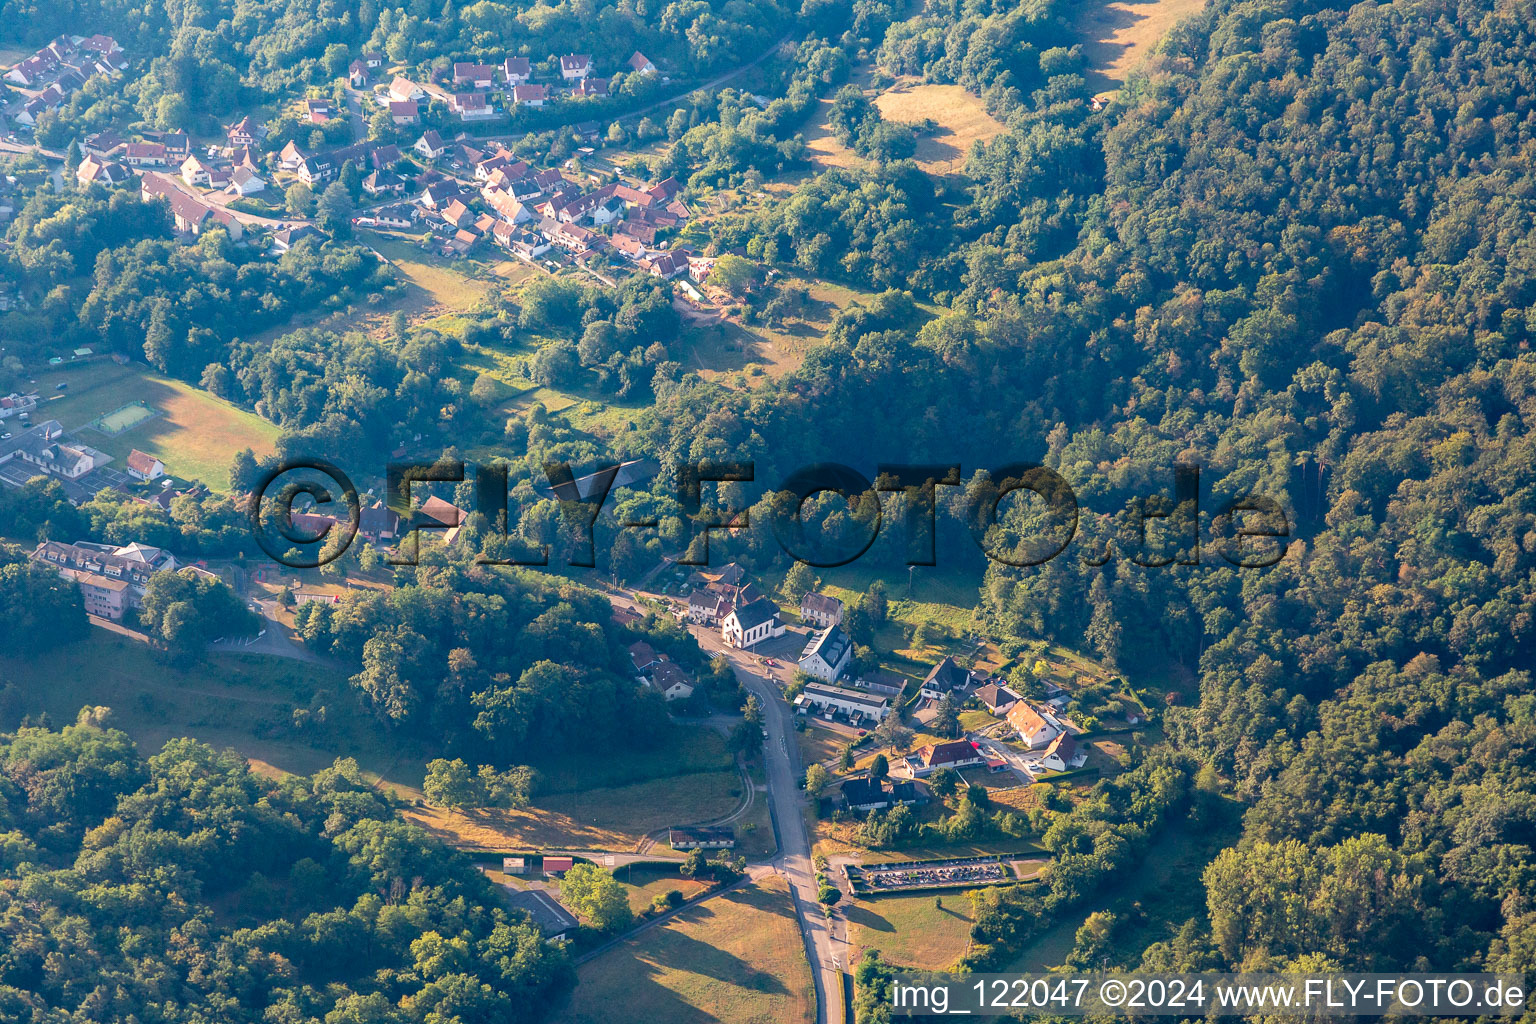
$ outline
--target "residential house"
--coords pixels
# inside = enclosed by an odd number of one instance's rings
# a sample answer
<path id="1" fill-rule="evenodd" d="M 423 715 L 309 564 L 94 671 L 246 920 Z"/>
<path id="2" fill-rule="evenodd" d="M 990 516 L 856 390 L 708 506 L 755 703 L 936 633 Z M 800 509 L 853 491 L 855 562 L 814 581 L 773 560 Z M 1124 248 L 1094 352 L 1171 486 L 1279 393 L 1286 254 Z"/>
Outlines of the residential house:
<path id="1" fill-rule="evenodd" d="M 783 635 L 787 627 L 780 619 L 778 607 L 769 599 L 761 598 L 744 606 L 734 608 L 722 622 L 722 637 L 725 642 L 739 648 L 749 648 L 764 640 Z"/>
<path id="2" fill-rule="evenodd" d="M 1086 762 L 1087 750 L 1079 747 L 1074 738 L 1070 734 L 1063 732 L 1053 739 L 1041 759 L 1041 765 L 1048 770 L 1061 772 L 1080 767 Z"/>
<path id="3" fill-rule="evenodd" d="M 650 644 L 644 641 L 638 641 L 629 645 L 628 650 L 633 667 L 636 673 L 644 675 L 657 665 L 661 663 L 663 659 Z"/>
<path id="4" fill-rule="evenodd" d="M 513 87 L 527 83 L 531 77 L 531 63 L 528 58 L 516 57 L 509 57 L 504 60 L 502 67 L 502 72 L 508 86 Z"/>
<path id="5" fill-rule="evenodd" d="M 406 180 L 390 170 L 378 170 L 371 173 L 364 178 L 362 184 L 363 190 L 373 196 L 386 195 L 403 195 L 407 185 Z"/>
<path id="6" fill-rule="evenodd" d="M 392 81 L 388 91 L 389 99 L 395 101 L 410 101 L 422 99 L 425 94 L 422 88 L 407 78 L 397 75 Z"/>
<path id="7" fill-rule="evenodd" d="M 794 701 L 798 713 L 822 714 L 829 719 L 840 714 L 856 724 L 872 723 L 877 724 L 885 719 L 890 713 L 890 705 L 888 699 L 864 692 L 818 683 L 808 683 Z"/>
<path id="8" fill-rule="evenodd" d="M 643 244 L 636 239 L 624 234 L 613 234 L 609 240 L 611 245 L 623 256 L 631 261 L 637 261 L 645 257 L 647 250 Z"/>
<path id="9" fill-rule="evenodd" d="M 209 206 L 168 179 L 146 174 L 141 179 L 141 199 L 146 202 L 159 198 L 166 200 L 173 216 L 175 230 L 181 234 L 197 237 L 210 227 L 224 227 L 234 241 L 243 237 L 243 226 L 229 211 Z"/>
<path id="10" fill-rule="evenodd" d="M 549 250 L 551 244 L 546 238 L 532 231 L 520 230 L 504 222 L 493 228 L 493 236 L 497 242 L 522 259 L 531 261 Z"/>
<path id="11" fill-rule="evenodd" d="M 506 192 L 486 188 L 481 194 L 487 204 L 499 217 L 510 225 L 525 223 L 533 219 L 533 212 L 524 204 L 519 202 Z"/>
<path id="12" fill-rule="evenodd" d="M 376 501 L 361 508 L 360 517 L 359 532 L 366 540 L 376 543 L 395 539 L 398 534 L 400 525 L 400 517 L 381 501 Z"/>
<path id="13" fill-rule="evenodd" d="M 865 778 L 855 778 L 844 781 L 839 790 L 839 801 L 848 810 L 863 812 L 890 807 L 896 805 L 920 805 L 928 802 L 928 798 L 916 782 L 910 781 L 893 782 L 889 780 L 876 780 Z"/>
<path id="14" fill-rule="evenodd" d="M 368 84 L 370 76 L 368 66 L 362 60 L 353 60 L 349 66 L 348 71 L 348 77 L 351 87 L 359 89 L 363 88 Z"/>
<path id="15" fill-rule="evenodd" d="M 166 147 L 158 143 L 151 143 L 140 142 L 125 144 L 123 155 L 123 162 L 133 168 L 152 167 L 164 167 L 166 158 Z"/>
<path id="16" fill-rule="evenodd" d="M 180 177 L 187 185 L 195 187 L 207 187 L 210 183 L 210 167 L 195 156 L 188 156 L 181 164 L 179 170 Z"/>
<path id="17" fill-rule="evenodd" d="M 545 86 L 538 84 L 523 84 L 512 87 L 512 98 L 515 106 L 527 106 L 531 108 L 539 108 L 545 105 L 547 98 L 547 90 Z"/>
<path id="18" fill-rule="evenodd" d="M 164 463 L 157 458 L 134 448 L 128 456 L 125 464 L 128 475 L 139 481 L 145 482 L 154 480 L 166 474 Z"/>
<path id="19" fill-rule="evenodd" d="M 851 661 L 853 648 L 852 639 L 837 624 L 815 632 L 804 648 L 798 662 L 799 668 L 809 675 L 829 683 L 835 682 L 846 670 Z"/>
<path id="20" fill-rule="evenodd" d="M 941 768 L 956 770 L 986 763 L 987 759 L 981 752 L 977 744 L 966 740 L 958 740 L 935 744 L 930 744 L 907 756 L 901 764 L 901 768 L 914 779 L 924 777 Z"/>
<path id="21" fill-rule="evenodd" d="M 265 190 L 267 182 L 248 166 L 236 166 L 229 170 L 229 182 L 225 189 L 226 193 L 243 197 L 259 193 Z"/>
<path id="22" fill-rule="evenodd" d="M 736 847 L 736 840 L 733 830 L 727 827 L 689 827 L 675 826 L 669 829 L 669 843 L 674 850 L 711 849 L 728 849 Z"/>
<path id="23" fill-rule="evenodd" d="M 610 88 L 608 80 L 599 78 L 583 78 L 576 87 L 572 90 L 573 94 L 585 98 L 607 98 L 610 94 Z"/>
<path id="24" fill-rule="evenodd" d="M 391 100 L 388 104 L 388 109 L 392 122 L 398 126 L 418 124 L 419 116 L 419 105 L 416 101 L 408 100 L 399 101 Z"/>
<path id="25" fill-rule="evenodd" d="M 1007 711 L 1006 720 L 1018 735 L 1021 741 L 1030 749 L 1041 749 L 1067 730 L 1050 713 L 1038 710 L 1025 701 L 1019 700 Z"/>
<path id="26" fill-rule="evenodd" d="M 81 161 L 76 172 L 77 182 L 82 188 L 95 183 L 110 188 L 126 184 L 132 179 L 132 172 L 121 163 L 88 156 Z"/>
<path id="27" fill-rule="evenodd" d="M 473 63 L 458 62 L 453 65 L 453 84 L 457 87 L 467 85 L 473 89 L 490 89 L 495 83 L 497 69 L 493 66 Z"/>
<path id="28" fill-rule="evenodd" d="M 663 696 L 667 701 L 685 700 L 692 696 L 695 688 L 694 680 L 688 673 L 675 663 L 670 661 L 662 661 L 653 668 L 651 683 Z"/>
<path id="29" fill-rule="evenodd" d="M 489 103 L 487 96 L 483 93 L 457 93 L 452 96 L 449 106 L 463 121 L 479 120 L 495 116 L 495 110 Z"/>
<path id="30" fill-rule="evenodd" d="M 451 179 L 444 179 L 429 184 L 418 199 L 422 205 L 430 209 L 438 209 L 447 205 L 461 195 L 459 183 Z"/>
<path id="31" fill-rule="evenodd" d="M 364 54 L 363 59 L 366 67 L 370 70 L 374 70 L 383 66 L 384 60 L 384 54 L 377 52 L 369 52 Z"/>
<path id="32" fill-rule="evenodd" d="M 125 141 L 113 129 L 105 129 L 86 136 L 82 141 L 81 146 L 83 154 L 99 157 L 109 157 L 123 146 Z"/>
<path id="33" fill-rule="evenodd" d="M 304 160 L 306 155 L 294 141 L 290 140 L 281 150 L 278 157 L 280 170 L 295 171 Z"/>
<path id="34" fill-rule="evenodd" d="M 414 225 L 419 215 L 419 208 L 409 203 L 399 203 L 370 210 L 357 216 L 356 223 L 361 226 L 384 228 L 398 230 L 406 230 Z"/>
<path id="35" fill-rule="evenodd" d="M 288 251 L 305 239 L 310 238 L 320 239 L 324 237 L 323 233 L 312 226 L 304 224 L 279 229 L 272 234 L 272 251 L 279 254 Z"/>
<path id="36" fill-rule="evenodd" d="M 375 170 L 382 170 L 392 168 L 404 158 L 397 145 L 392 144 L 375 144 L 368 148 L 367 156 L 369 166 Z"/>
<path id="37" fill-rule="evenodd" d="M 1004 715 L 1022 698 L 1005 686 L 994 683 L 988 683 L 977 688 L 974 694 L 975 698 L 993 715 Z"/>
<path id="38" fill-rule="evenodd" d="M 429 130 L 413 145 L 413 150 L 429 160 L 439 159 L 447 150 L 447 144 L 436 130 Z"/>
<path id="39" fill-rule="evenodd" d="M 721 595 L 703 588 L 691 592 L 688 599 L 688 618 L 693 623 L 707 625 L 716 625 L 729 610 L 731 604 Z"/>
<path id="40" fill-rule="evenodd" d="M 632 54 L 627 63 L 632 72 L 643 75 L 652 75 L 657 73 L 657 66 L 638 50 Z"/>
<path id="41" fill-rule="evenodd" d="M 803 623 L 818 629 L 826 629 L 840 624 L 843 619 L 844 607 L 841 599 L 815 592 L 810 592 L 803 596 L 800 606 L 800 616 Z"/>
<path id="42" fill-rule="evenodd" d="M 451 546 L 458 538 L 461 526 L 468 518 L 468 514 L 450 503 L 435 496 L 431 496 L 420 506 L 414 528 L 422 528 L 442 532 L 442 539 L 445 546 Z"/>
<path id="43" fill-rule="evenodd" d="M 686 258 L 669 252 L 661 252 L 638 261 L 638 266 L 652 276 L 664 279 L 670 279 L 686 272 L 688 264 Z"/>
<path id="44" fill-rule="evenodd" d="M 939 700 L 947 694 L 953 693 L 959 699 L 969 695 L 973 680 L 972 673 L 960 667 L 951 656 L 945 656 L 927 675 L 920 686 L 920 692 L 924 698 Z"/>
<path id="45" fill-rule="evenodd" d="M 0 420 L 21 416 L 27 416 L 38 407 L 38 397 L 37 393 L 22 394 L 14 393 L 0 398 Z"/>
<path id="46" fill-rule="evenodd" d="M 440 214 L 444 222 L 456 228 L 461 228 L 473 221 L 473 214 L 461 199 L 455 198 L 443 207 Z"/>
<path id="47" fill-rule="evenodd" d="M 586 78 L 592 72 L 592 63 L 590 55 L 571 54 L 559 57 L 559 61 L 562 78 L 566 81 L 579 81 Z"/>

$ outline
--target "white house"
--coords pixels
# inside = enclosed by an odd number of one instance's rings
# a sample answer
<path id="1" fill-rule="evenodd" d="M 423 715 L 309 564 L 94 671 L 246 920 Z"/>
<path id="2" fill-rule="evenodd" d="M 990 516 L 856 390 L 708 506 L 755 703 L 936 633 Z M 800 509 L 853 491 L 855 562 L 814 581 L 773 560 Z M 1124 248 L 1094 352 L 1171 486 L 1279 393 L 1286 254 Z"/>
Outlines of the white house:
<path id="1" fill-rule="evenodd" d="M 652 668 L 651 683 L 663 696 L 668 701 L 688 699 L 693 693 L 695 688 L 693 681 L 686 671 L 670 661 L 661 661 Z"/>
<path id="2" fill-rule="evenodd" d="M 446 152 L 447 145 L 436 130 L 428 130 L 413 146 L 414 151 L 431 160 L 436 160 Z"/>
<path id="3" fill-rule="evenodd" d="M 572 54 L 559 57 L 562 78 L 567 81 L 579 81 L 586 78 L 591 72 L 591 55 Z"/>
<path id="4" fill-rule="evenodd" d="M 1079 749 L 1073 737 L 1069 734 L 1063 732 L 1052 741 L 1041 760 L 1042 766 L 1053 771 L 1065 771 L 1071 768 L 1081 767 L 1086 761 L 1087 754 L 1086 750 Z"/>
<path id="5" fill-rule="evenodd" d="M 924 698 L 939 700 L 946 694 L 953 693 L 960 699 L 969 694 L 974 674 L 960 667 L 950 656 L 945 656 L 929 673 L 920 686 L 920 692 Z"/>
<path id="6" fill-rule="evenodd" d="M 230 180 L 224 191 L 231 195 L 247 196 L 261 192 L 266 188 L 266 181 L 247 167 L 237 166 L 230 173 Z"/>
<path id="7" fill-rule="evenodd" d="M 1021 741 L 1030 749 L 1039 749 L 1045 747 L 1065 732 L 1065 728 L 1050 713 L 1039 711 L 1026 702 L 1021 700 L 1013 705 L 1006 717 L 1007 721 L 1019 736 Z"/>
<path id="8" fill-rule="evenodd" d="M 802 652 L 798 664 L 801 670 L 814 677 L 829 683 L 835 682 L 847 668 L 851 661 L 853 645 L 850 637 L 837 624 L 814 633 Z"/>
<path id="9" fill-rule="evenodd" d="M 697 624 L 713 625 L 718 623 L 729 606 L 729 602 L 721 595 L 710 590 L 701 588 L 690 594 L 688 600 L 688 616 L 690 621 Z"/>
<path id="10" fill-rule="evenodd" d="M 800 607 L 800 615 L 803 623 L 818 629 L 824 629 L 840 624 L 843 619 L 844 611 L 843 602 L 837 598 L 819 593 L 812 592 L 805 595 L 802 599 Z"/>
<path id="11" fill-rule="evenodd" d="M 643 75 L 652 75 L 657 73 L 656 65 L 638 50 L 629 59 L 628 64 L 632 72 Z"/>
<path id="12" fill-rule="evenodd" d="M 769 638 L 782 636 L 787 628 L 780 619 L 778 607 L 769 599 L 761 598 L 742 607 L 733 609 L 722 622 L 722 639 L 727 643 L 740 648 L 747 648 Z"/>
<path id="13" fill-rule="evenodd" d="M 810 682 L 795 700 L 796 712 L 829 715 L 840 714 L 857 723 L 869 721 L 876 723 L 883 721 L 891 712 L 888 699 L 864 692 Z"/>
<path id="14" fill-rule="evenodd" d="M 165 466 L 161 460 L 134 448 L 126 459 L 126 468 L 129 476 L 141 481 L 150 481 L 165 475 Z"/>
<path id="15" fill-rule="evenodd" d="M 987 759 L 975 743 L 965 740 L 958 740 L 935 744 L 929 744 L 905 758 L 899 767 L 913 778 L 925 777 L 943 767 L 955 770 L 985 763 Z"/>

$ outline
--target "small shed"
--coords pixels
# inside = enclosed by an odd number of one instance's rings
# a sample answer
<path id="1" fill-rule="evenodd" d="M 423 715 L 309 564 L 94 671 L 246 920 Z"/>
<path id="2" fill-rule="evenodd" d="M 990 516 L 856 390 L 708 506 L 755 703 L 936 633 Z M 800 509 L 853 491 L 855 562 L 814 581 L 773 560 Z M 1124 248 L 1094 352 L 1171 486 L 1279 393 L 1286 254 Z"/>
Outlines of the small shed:
<path id="1" fill-rule="evenodd" d="M 504 857 L 502 863 L 502 869 L 503 873 L 511 875 L 521 875 L 525 874 L 527 870 L 526 859 L 522 857 Z"/>
<path id="2" fill-rule="evenodd" d="M 543 860 L 543 872 L 552 875 L 560 875 L 570 870 L 574 865 L 574 858 L 566 856 L 545 856 Z"/>

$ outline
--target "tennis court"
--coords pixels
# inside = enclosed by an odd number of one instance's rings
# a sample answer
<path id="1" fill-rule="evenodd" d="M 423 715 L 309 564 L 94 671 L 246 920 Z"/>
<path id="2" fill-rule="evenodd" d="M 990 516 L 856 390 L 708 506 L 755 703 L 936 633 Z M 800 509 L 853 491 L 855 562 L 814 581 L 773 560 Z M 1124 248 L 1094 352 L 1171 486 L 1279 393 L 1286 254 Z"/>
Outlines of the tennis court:
<path id="1" fill-rule="evenodd" d="M 157 415 L 156 411 L 143 402 L 137 402 L 119 408 L 98 418 L 91 426 L 102 433 L 112 436 L 120 434 Z"/>

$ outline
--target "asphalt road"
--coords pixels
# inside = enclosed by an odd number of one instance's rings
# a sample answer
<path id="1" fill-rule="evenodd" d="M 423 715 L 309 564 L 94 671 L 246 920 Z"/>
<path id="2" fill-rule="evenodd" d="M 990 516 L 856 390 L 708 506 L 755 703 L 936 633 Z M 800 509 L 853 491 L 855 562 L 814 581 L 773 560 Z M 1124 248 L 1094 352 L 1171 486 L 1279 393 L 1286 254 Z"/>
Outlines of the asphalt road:
<path id="1" fill-rule="evenodd" d="M 757 671 L 752 655 L 724 645 L 717 630 L 697 625 L 690 628 L 706 652 L 721 651 L 730 662 L 740 682 L 762 702 L 767 738 L 762 752 L 779 848 L 773 865 L 788 880 L 816 990 L 818 1024 L 842 1024 L 845 1020 L 842 973 L 849 967 L 846 928 L 839 910 L 829 920 L 816 898 L 818 888 L 811 859 L 811 840 L 804 813 L 806 800 L 798 784 L 802 771 L 793 725 L 794 714 L 776 686 Z"/>

